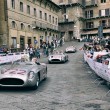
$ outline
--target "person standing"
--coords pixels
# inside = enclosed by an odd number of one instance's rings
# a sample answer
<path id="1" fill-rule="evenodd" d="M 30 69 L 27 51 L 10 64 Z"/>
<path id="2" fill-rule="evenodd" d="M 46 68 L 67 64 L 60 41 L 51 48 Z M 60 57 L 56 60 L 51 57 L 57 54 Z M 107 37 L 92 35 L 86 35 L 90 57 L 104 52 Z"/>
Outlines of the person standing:
<path id="1" fill-rule="evenodd" d="M 48 58 L 49 54 L 48 45 L 47 47 L 46 45 L 46 55 Z"/>
<path id="2" fill-rule="evenodd" d="M 30 62 L 34 56 L 34 49 L 31 43 L 29 48 L 28 52 L 29 50 L 29 54 Z"/>
<path id="3" fill-rule="evenodd" d="M 46 43 L 44 41 L 43 46 L 43 54 L 46 55 Z"/>
<path id="4" fill-rule="evenodd" d="M 53 53 L 54 47 L 53 40 L 51 43 L 51 47 L 50 52 Z"/>
<path id="5" fill-rule="evenodd" d="M 40 58 L 40 48 L 38 46 L 37 49 L 35 51 L 35 56 L 38 58 Z"/>

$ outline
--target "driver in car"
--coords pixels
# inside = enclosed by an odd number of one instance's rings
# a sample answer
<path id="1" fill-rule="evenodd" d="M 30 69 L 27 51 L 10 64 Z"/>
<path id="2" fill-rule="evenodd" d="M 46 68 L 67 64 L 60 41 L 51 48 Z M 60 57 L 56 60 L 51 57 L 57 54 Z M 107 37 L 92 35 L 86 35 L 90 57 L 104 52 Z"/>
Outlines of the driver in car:
<path id="1" fill-rule="evenodd" d="M 36 63 L 37 65 L 41 65 L 40 64 L 37 60 L 37 58 L 32 58 L 32 62 Z"/>

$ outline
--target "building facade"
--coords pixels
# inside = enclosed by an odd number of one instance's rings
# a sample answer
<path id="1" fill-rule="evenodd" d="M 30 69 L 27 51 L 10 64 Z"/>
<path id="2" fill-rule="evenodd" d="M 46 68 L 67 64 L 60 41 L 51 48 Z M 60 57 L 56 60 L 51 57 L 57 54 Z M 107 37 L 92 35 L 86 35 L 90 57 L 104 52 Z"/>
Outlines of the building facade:
<path id="1" fill-rule="evenodd" d="M 99 27 L 102 27 L 101 33 L 103 33 L 102 36 L 103 37 L 109 37 L 110 35 L 110 4 L 110 0 L 56 0 L 56 2 L 61 8 L 61 13 L 59 15 L 59 28 L 61 32 L 61 35 L 65 37 L 65 40 L 69 40 L 81 38 L 85 38 L 89 39 L 91 38 L 98 37 L 100 33 L 99 34 L 99 30 L 98 32 Z"/>
<path id="2" fill-rule="evenodd" d="M 59 7 L 59 6 L 54 3 L 50 0 L 0 0 L 0 14 L 1 12 L 0 21 L 0 38 L 1 43 L 0 44 L 5 44 L 9 46 L 9 48 L 19 48 L 23 49 L 30 45 L 31 43 L 34 47 L 41 46 L 39 45 L 43 42 L 50 42 L 54 39 L 56 39 L 59 37 L 58 24 L 58 14 L 57 14 L 60 8 Z"/>

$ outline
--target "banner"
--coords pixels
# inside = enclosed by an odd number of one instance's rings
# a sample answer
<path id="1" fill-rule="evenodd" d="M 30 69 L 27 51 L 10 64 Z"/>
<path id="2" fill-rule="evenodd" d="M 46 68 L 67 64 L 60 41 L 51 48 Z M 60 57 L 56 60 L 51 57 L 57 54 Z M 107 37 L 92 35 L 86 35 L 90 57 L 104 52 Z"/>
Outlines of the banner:
<path id="1" fill-rule="evenodd" d="M 8 63 L 19 60 L 24 56 L 27 56 L 29 59 L 29 54 L 25 53 L 15 54 L 15 53 L 12 55 L 8 55 L 8 54 L 5 56 L 0 56 L 0 64 Z"/>

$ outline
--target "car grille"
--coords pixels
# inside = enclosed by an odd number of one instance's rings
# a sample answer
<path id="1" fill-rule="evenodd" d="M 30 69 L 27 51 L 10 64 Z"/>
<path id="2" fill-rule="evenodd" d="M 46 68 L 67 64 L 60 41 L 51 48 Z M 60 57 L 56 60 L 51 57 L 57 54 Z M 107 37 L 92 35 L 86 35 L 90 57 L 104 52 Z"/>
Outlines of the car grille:
<path id="1" fill-rule="evenodd" d="M 14 78 L 3 78 L 5 79 L 1 79 L 0 82 L 1 85 L 23 85 L 24 83 L 24 81 L 20 79 Z"/>
<path id="2" fill-rule="evenodd" d="M 50 61 L 54 61 L 56 62 L 59 61 L 57 62 L 61 61 L 58 59 L 53 59 Z"/>

